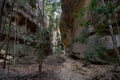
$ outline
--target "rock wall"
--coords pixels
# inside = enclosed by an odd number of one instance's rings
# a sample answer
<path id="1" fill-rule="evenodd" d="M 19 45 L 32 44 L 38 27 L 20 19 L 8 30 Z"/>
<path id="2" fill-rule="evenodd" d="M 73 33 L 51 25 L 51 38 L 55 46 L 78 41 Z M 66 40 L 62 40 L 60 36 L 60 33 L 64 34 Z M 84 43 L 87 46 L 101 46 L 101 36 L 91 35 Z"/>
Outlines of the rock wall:
<path id="1" fill-rule="evenodd" d="M 61 0 L 62 13 L 61 16 L 60 27 L 59 27 L 60 29 L 62 40 L 64 47 L 64 48 L 66 52 L 70 50 L 70 52 L 78 53 L 82 53 L 83 49 L 83 46 L 85 46 L 78 43 L 73 43 L 72 41 L 74 38 L 79 36 L 79 34 L 83 29 L 83 27 L 79 25 L 79 20 L 80 22 L 79 18 L 77 18 L 73 15 L 79 13 L 82 8 L 84 7 L 88 7 L 90 5 L 91 1 L 92 0 L 66 0 L 68 1 L 64 0 Z M 90 17 L 89 12 L 88 10 L 86 13 L 86 14 L 83 19 L 83 20 L 87 21 L 85 20 L 89 20 Z"/>
<path id="2" fill-rule="evenodd" d="M 33 8 L 30 4 L 26 2 L 25 4 L 21 4 L 20 2 L 16 2 L 14 3 L 13 0 L 9 0 L 7 1 L 6 2 L 5 7 L 3 11 L 4 15 L 3 16 L 4 18 L 3 23 L 4 21 L 3 27 L 4 27 L 6 28 L 1 28 L 0 30 L 4 29 L 3 34 L 1 31 L 0 34 L 0 47 L 3 44 L 4 44 L 3 48 L 2 46 L 1 48 L 4 50 L 6 50 L 6 46 L 8 45 L 5 44 L 4 45 L 5 41 L 7 36 L 9 35 L 9 46 L 10 54 L 17 53 L 15 54 L 19 53 L 18 54 L 20 53 L 20 55 L 27 54 L 27 55 L 30 54 L 36 53 L 35 51 L 36 47 L 38 44 L 38 34 L 37 29 L 41 26 L 38 24 L 42 24 L 41 23 L 39 19 L 43 16 L 42 15 L 38 14 L 38 10 L 37 8 Z M 45 34 L 45 39 L 48 40 L 48 43 L 45 44 L 43 48 L 44 48 L 45 52 L 46 52 L 45 55 L 46 56 L 52 53 L 51 44 L 51 42 L 49 32 L 43 34 Z M 46 29 L 47 27 L 47 23 L 46 21 L 44 26 Z M 11 29 L 7 28 L 9 24 L 11 24 Z M 14 4 L 14 8 L 12 4 L 15 3 Z M 36 6 L 36 5 L 37 4 L 33 5 Z M 47 19 L 45 19 L 46 20 L 47 22 Z M 10 33 L 9 31 L 10 29 Z"/>
<path id="3" fill-rule="evenodd" d="M 80 33 L 84 30 L 85 26 L 81 26 L 80 24 L 81 20 L 82 22 L 86 22 L 90 20 L 94 20 L 92 24 L 92 25 L 88 26 L 91 28 L 89 28 L 90 33 L 88 39 L 89 40 L 86 42 L 90 43 L 96 41 L 97 38 L 99 37 L 96 32 L 97 28 L 100 24 L 98 20 L 94 18 L 99 15 L 92 15 L 89 10 L 86 10 L 83 17 L 81 18 L 75 17 L 74 13 L 75 14 L 79 14 L 82 9 L 82 8 L 87 7 L 89 7 L 91 5 L 91 1 L 93 0 L 66 0 L 68 1 L 64 0 L 61 0 L 62 13 L 61 16 L 60 26 L 59 26 L 61 34 L 62 40 L 62 42 L 64 46 L 65 52 L 71 55 L 74 55 L 80 58 L 84 58 L 84 56 L 85 50 L 89 50 L 88 51 L 93 49 L 93 46 L 91 44 L 85 45 L 87 44 L 83 44 L 79 42 L 73 42 L 74 39 L 82 35 Z M 107 34 L 101 37 L 100 38 L 101 43 L 98 44 L 100 45 L 104 45 L 111 49 L 113 49 L 113 44 L 109 31 L 104 31 L 103 33 Z M 120 3 L 119 5 L 119 0 L 113 1 L 111 0 L 111 2 L 116 4 L 117 5 L 117 9 L 116 7 L 115 12 L 117 16 L 116 17 L 118 22 L 118 26 L 120 21 L 119 18 L 120 13 L 119 15 L 120 9 L 119 7 Z M 119 40 L 118 35 L 115 36 L 117 40 L 117 46 L 120 46 L 120 42 L 119 44 L 120 38 Z M 113 27 L 115 26 L 114 23 L 114 19 L 112 19 L 113 21 Z M 104 25 L 107 27 L 110 25 Z M 98 2 L 96 5 L 98 5 L 99 1 Z M 114 51 L 111 53 L 114 54 Z M 98 46 L 97 44 L 96 47 Z M 95 48 L 95 45 L 94 46 Z"/>

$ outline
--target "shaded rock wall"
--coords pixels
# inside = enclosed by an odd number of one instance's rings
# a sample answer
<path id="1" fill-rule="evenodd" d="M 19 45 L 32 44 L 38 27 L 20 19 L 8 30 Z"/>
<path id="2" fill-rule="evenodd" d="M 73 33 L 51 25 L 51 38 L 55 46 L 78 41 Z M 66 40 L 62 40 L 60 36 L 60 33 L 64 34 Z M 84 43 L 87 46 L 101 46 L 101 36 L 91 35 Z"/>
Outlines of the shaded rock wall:
<path id="1" fill-rule="evenodd" d="M 14 3 L 14 7 L 12 4 L 13 0 L 8 0 L 5 5 L 4 12 L 4 16 L 3 14 L 4 20 L 2 21 L 6 24 L 3 24 L 4 28 L 4 31 L 0 33 L 0 47 L 3 44 L 6 39 L 6 38 L 9 34 L 9 46 L 10 52 L 11 54 L 16 53 L 16 54 L 20 52 L 20 54 L 27 54 L 31 53 L 30 54 L 34 53 L 35 49 L 38 44 L 38 35 L 39 35 L 37 31 L 38 28 L 42 26 L 39 25 L 40 23 L 39 19 L 43 16 L 42 15 L 38 15 L 38 11 L 37 8 L 33 8 L 30 4 L 27 3 L 23 5 L 22 3 L 22 5 L 16 2 Z M 44 48 L 46 53 L 44 54 L 47 55 L 52 52 L 51 47 L 50 41 L 50 37 L 49 33 L 46 33 L 45 38 L 45 39 L 49 41 L 48 42 L 43 48 Z M 6 44 L 7 46 L 6 42 L 2 48 L 4 50 L 6 50 Z M 44 27 L 46 28 L 47 23 L 45 21 L 45 25 Z M 10 26 L 8 25 L 11 24 L 11 28 L 9 29 L 10 28 L 6 28 Z M 22 48 L 21 49 L 21 50 L 18 49 Z M 10 33 L 9 32 L 10 29 Z M 30 50 L 29 48 L 30 46 Z M 47 22 L 47 19 L 46 20 Z M 25 47 L 27 48 L 24 48 Z"/>

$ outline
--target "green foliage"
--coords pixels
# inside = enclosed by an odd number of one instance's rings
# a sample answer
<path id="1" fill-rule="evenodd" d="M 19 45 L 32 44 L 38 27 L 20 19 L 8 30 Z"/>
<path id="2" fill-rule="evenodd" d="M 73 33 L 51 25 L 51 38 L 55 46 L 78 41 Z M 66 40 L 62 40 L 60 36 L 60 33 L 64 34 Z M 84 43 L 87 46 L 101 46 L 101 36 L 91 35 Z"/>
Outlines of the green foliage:
<path id="1" fill-rule="evenodd" d="M 89 35 L 89 31 L 86 29 L 84 29 L 80 34 L 80 36 L 74 39 L 73 38 L 73 42 L 78 42 L 83 43 L 83 44 L 87 42 L 87 39 Z"/>
<path id="2" fill-rule="evenodd" d="M 49 21 L 49 28 L 53 29 L 54 28 L 58 27 L 58 25 L 60 14 L 60 2 L 53 1 L 49 0 L 45 0 L 45 8 L 46 16 L 48 17 Z"/>
<path id="3" fill-rule="evenodd" d="M 102 37 L 106 35 L 106 32 L 110 32 L 109 29 L 109 27 L 108 27 L 110 24 L 108 20 L 109 20 L 109 15 L 113 14 L 114 11 L 117 6 L 114 4 L 109 2 L 106 4 L 104 6 L 99 4 L 98 6 L 97 0 L 92 0 L 91 4 L 89 8 L 84 8 L 80 10 L 82 11 L 78 14 L 73 14 L 76 16 L 74 17 L 80 18 L 81 22 L 80 20 L 80 25 L 85 27 L 82 32 L 81 32 L 79 37 L 73 40 L 74 42 L 78 42 L 86 44 L 86 48 L 84 52 L 85 53 L 84 55 L 87 60 L 96 60 L 96 58 L 98 58 L 102 59 L 106 57 L 107 57 L 107 61 L 111 62 L 109 63 L 113 63 L 118 64 L 119 63 L 119 59 L 118 59 L 116 55 L 116 57 L 112 56 L 108 56 L 107 52 L 108 54 L 110 50 L 105 42 L 103 42 Z M 82 20 L 82 19 L 85 14 L 86 10 L 91 10 L 92 19 L 93 19 L 91 24 L 91 21 L 88 21 L 86 22 Z M 93 30 L 96 34 L 95 36 L 93 35 L 94 36 L 89 36 L 91 32 L 89 30 L 89 26 L 94 24 L 95 25 L 94 27 L 96 28 L 95 31 Z M 114 35 L 118 34 L 117 30 L 115 29 L 113 30 L 114 34 Z M 115 22 L 114 20 L 111 24 L 115 23 Z"/>
<path id="4" fill-rule="evenodd" d="M 27 2 L 32 8 L 36 8 L 36 0 L 16 0 L 16 4 L 17 3 L 20 5 L 25 5 Z"/>
<path id="5" fill-rule="evenodd" d="M 82 8 L 79 13 L 73 13 L 74 17 L 77 18 L 83 18 L 83 17 L 85 13 L 87 9 L 88 11 L 88 7 L 84 7 L 86 8 Z"/>
<path id="6" fill-rule="evenodd" d="M 81 21 L 80 24 L 80 25 L 86 27 L 87 29 L 90 24 L 91 24 L 90 21 L 86 21 L 85 23 L 85 21 Z"/>
<path id="7" fill-rule="evenodd" d="M 98 0 L 91 0 L 91 3 L 90 8 L 96 7 L 95 6 L 95 5 L 97 1 Z"/>
<path id="8" fill-rule="evenodd" d="M 61 9 L 60 5 L 60 1 L 52 0 L 45 0 L 45 11 L 46 15 L 49 20 L 49 26 L 47 27 L 49 27 L 48 31 L 52 33 L 52 32 L 57 31 L 58 31 L 59 22 L 60 18 Z M 60 35 L 57 33 L 59 32 L 56 33 L 57 35 L 54 34 L 51 36 L 56 37 L 56 40 L 55 40 L 57 44 L 57 47 L 55 44 L 54 48 L 55 46 L 55 53 L 59 53 L 57 54 L 61 53 L 62 47 L 57 40 L 58 39 L 60 39 Z M 64 35 L 62 35 L 62 37 L 67 37 Z"/>
<path id="9" fill-rule="evenodd" d="M 105 35 L 104 31 L 107 29 L 105 27 L 101 25 L 101 26 L 98 27 L 97 31 L 98 35 L 103 36 Z"/>
<path id="10" fill-rule="evenodd" d="M 104 14 L 104 16 L 108 16 L 109 14 L 113 13 L 115 8 L 116 8 L 116 5 L 111 3 L 108 4 L 104 5 L 106 6 L 95 6 L 91 8 L 89 8 L 93 11 L 91 12 L 98 13 L 99 15 Z"/>
<path id="11" fill-rule="evenodd" d="M 106 53 L 110 50 L 104 45 L 106 45 L 104 41 L 101 40 L 101 37 L 95 37 L 97 38 L 90 39 L 87 44 L 86 48 L 85 53 L 84 55 L 87 60 L 95 60 L 97 58 L 101 58 L 101 59 L 106 56 Z"/>
<path id="12" fill-rule="evenodd" d="M 62 49 L 62 45 L 58 44 L 55 48 L 55 52 L 58 54 L 61 54 L 62 52 L 61 53 Z"/>
<path id="13" fill-rule="evenodd" d="M 24 5 L 31 0 L 16 0 L 17 3 Z"/>
<path id="14" fill-rule="evenodd" d="M 29 2 L 28 2 L 30 5 L 31 6 L 34 8 L 36 8 L 36 0 L 29 0 Z"/>
<path id="15" fill-rule="evenodd" d="M 116 56 L 117 57 L 114 56 L 112 57 L 111 57 L 107 60 L 110 62 L 115 65 L 118 65 L 119 61 L 118 57 Z"/>
<path id="16" fill-rule="evenodd" d="M 50 43 L 49 40 L 50 40 L 49 37 L 50 37 L 49 33 L 47 29 L 39 30 L 38 28 L 37 34 L 37 38 L 40 38 L 37 40 L 40 40 L 40 44 L 44 45 Z"/>

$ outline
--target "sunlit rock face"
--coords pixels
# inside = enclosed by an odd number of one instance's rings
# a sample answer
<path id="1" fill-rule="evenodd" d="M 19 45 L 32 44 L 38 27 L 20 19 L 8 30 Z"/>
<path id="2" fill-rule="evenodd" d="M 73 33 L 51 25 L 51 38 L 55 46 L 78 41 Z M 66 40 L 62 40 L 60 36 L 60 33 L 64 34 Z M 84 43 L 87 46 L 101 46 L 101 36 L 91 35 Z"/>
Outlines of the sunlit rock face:
<path id="1" fill-rule="evenodd" d="M 83 53 L 84 45 L 80 44 L 78 43 L 80 42 L 77 42 L 73 43 L 73 39 L 79 36 L 79 34 L 83 29 L 84 28 L 80 26 L 79 23 L 80 20 L 73 15 L 76 14 L 80 12 L 81 8 L 86 7 L 90 5 L 90 0 L 66 0 L 68 1 L 64 0 L 61 0 L 62 13 L 61 15 L 60 30 L 62 38 L 62 43 L 63 41 L 64 48 L 66 51 L 67 53 L 68 49 L 72 52 L 79 53 L 79 55 L 81 55 L 80 53 Z M 84 20 L 88 19 L 89 21 L 89 15 L 86 15 L 83 20 Z M 88 14 L 87 11 L 86 14 Z"/>
<path id="2" fill-rule="evenodd" d="M 105 35 L 103 36 L 99 36 L 96 32 L 96 27 L 100 25 L 100 24 L 95 25 L 98 21 L 98 20 L 94 18 L 99 15 L 92 15 L 89 10 L 86 11 L 84 16 L 81 18 L 75 17 L 74 13 L 75 14 L 79 14 L 79 12 L 80 12 L 82 8 L 87 7 L 89 7 L 91 4 L 91 0 L 61 0 L 62 11 L 60 25 L 60 30 L 62 38 L 62 42 L 64 46 L 64 48 L 66 52 L 67 53 L 71 55 L 71 54 L 76 56 L 80 58 L 84 58 L 85 51 L 88 50 L 88 51 L 93 49 L 91 44 L 88 43 L 90 43 L 96 40 L 96 38 L 100 38 L 99 39 L 101 43 L 99 43 L 99 45 L 103 45 L 108 48 L 113 50 L 112 51 L 111 53 L 114 54 L 113 48 L 113 44 L 112 39 L 110 35 L 110 32 L 108 31 L 106 31 L 110 29 L 107 29 L 105 32 L 104 30 Z M 88 27 L 90 27 L 89 30 L 90 34 L 87 40 L 88 44 L 82 44 L 81 42 L 74 42 L 73 40 L 78 37 L 82 35 L 80 33 L 84 30 L 85 26 L 81 26 L 80 23 L 81 21 L 85 22 L 93 19 L 95 21 Z M 113 0 L 110 0 L 114 3 L 118 6 L 115 10 L 116 16 L 118 23 L 119 26 L 120 24 L 120 15 L 119 0 L 112 1 Z M 117 40 L 117 46 L 120 46 L 120 42 L 119 44 L 120 39 L 118 35 L 115 35 L 115 36 Z M 107 28 L 110 25 L 106 25 Z M 112 17 L 113 22 L 114 24 L 114 20 Z M 113 23 L 113 27 L 115 26 Z M 97 5 L 99 2 L 98 0 Z M 104 1 L 107 2 L 107 0 Z M 98 46 L 97 44 L 96 47 Z M 95 45 L 94 46 L 95 48 Z"/>

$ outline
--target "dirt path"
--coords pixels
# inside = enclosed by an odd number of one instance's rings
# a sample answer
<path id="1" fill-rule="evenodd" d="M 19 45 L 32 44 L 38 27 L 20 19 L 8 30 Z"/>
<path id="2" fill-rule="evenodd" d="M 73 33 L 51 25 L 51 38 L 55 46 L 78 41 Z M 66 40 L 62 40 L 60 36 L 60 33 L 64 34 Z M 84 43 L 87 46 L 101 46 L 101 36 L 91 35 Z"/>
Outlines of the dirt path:
<path id="1" fill-rule="evenodd" d="M 98 76 L 103 74 L 108 70 L 112 68 L 109 66 L 108 67 L 104 65 L 91 65 L 84 67 L 83 68 L 83 63 L 80 61 L 76 61 L 69 58 L 56 57 L 52 57 L 51 59 L 51 57 L 47 59 L 46 60 L 43 66 L 43 71 L 51 71 L 55 74 L 57 74 L 57 77 L 60 79 L 52 79 L 55 80 L 91 80 L 96 76 Z"/>
<path id="2" fill-rule="evenodd" d="M 12 70 L 10 70 L 10 74 L 5 76 L 4 74 L 0 74 L 0 80 L 98 80 L 100 79 L 92 79 L 95 78 L 95 77 L 103 74 L 112 68 L 110 67 L 112 66 L 102 65 L 90 65 L 83 67 L 83 62 L 82 62 L 78 60 L 79 61 L 72 60 L 72 59 L 61 56 L 62 57 L 55 56 L 51 56 L 44 60 L 44 62 L 42 72 L 42 78 L 40 79 L 37 77 L 37 70 L 38 72 L 37 64 L 33 64 L 26 66 L 27 65 L 21 66 L 19 66 L 19 67 Z M 20 77 L 21 76 L 23 77 Z M 1 78 L 2 77 L 4 78 Z"/>

